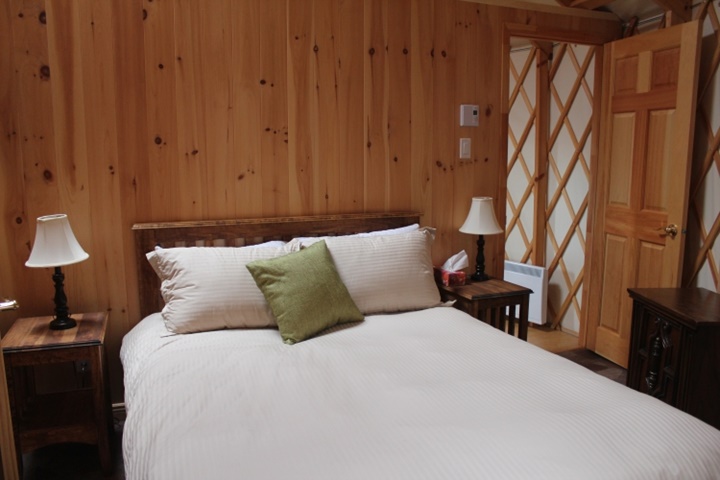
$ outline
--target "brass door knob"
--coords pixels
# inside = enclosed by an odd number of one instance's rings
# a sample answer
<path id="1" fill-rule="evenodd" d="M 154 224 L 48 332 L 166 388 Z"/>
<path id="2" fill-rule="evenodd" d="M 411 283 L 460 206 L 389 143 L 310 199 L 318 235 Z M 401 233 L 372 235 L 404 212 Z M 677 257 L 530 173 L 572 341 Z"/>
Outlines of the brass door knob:
<path id="1" fill-rule="evenodd" d="M 668 225 L 662 229 L 664 231 L 664 235 L 669 236 L 673 239 L 674 239 L 678 232 L 678 228 L 676 224 L 671 224 L 669 225 Z"/>

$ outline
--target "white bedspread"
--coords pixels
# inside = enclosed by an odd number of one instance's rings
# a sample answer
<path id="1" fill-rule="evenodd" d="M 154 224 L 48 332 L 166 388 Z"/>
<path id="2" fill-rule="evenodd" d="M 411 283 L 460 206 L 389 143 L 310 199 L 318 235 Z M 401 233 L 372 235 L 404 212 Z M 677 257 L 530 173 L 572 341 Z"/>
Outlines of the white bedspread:
<path id="1" fill-rule="evenodd" d="M 127 418 L 122 442 L 127 479 L 484 479 L 720 479 L 720 431 L 649 396 L 631 390 L 571 362 L 513 338 L 454 309 L 441 307 L 418 312 L 367 317 L 366 322 L 291 346 L 285 345 L 276 330 L 227 331 L 168 336 L 159 315 L 146 318 L 125 337 L 121 354 L 125 372 Z"/>

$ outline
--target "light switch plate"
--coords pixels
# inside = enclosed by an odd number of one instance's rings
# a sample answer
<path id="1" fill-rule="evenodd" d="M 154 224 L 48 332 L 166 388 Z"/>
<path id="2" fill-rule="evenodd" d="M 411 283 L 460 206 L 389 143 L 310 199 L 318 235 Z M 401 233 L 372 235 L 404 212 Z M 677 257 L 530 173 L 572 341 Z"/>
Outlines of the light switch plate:
<path id="1" fill-rule="evenodd" d="M 471 138 L 460 138 L 459 155 L 460 159 L 471 159 Z"/>

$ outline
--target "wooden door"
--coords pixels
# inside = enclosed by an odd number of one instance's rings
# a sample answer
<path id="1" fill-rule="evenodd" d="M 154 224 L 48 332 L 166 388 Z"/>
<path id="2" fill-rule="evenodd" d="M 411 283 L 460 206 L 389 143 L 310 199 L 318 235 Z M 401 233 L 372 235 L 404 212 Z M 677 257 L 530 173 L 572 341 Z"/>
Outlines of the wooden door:
<path id="1" fill-rule="evenodd" d="M 588 267 L 590 271 L 586 309 L 587 347 L 622 366 L 627 366 L 631 325 L 631 302 L 627 292 L 629 287 L 679 287 L 682 264 L 696 98 L 699 44 L 699 22 L 689 23 L 610 43 L 605 46 L 601 142 L 596 207 Z M 665 230 L 668 225 L 676 225 L 677 236 Z"/>

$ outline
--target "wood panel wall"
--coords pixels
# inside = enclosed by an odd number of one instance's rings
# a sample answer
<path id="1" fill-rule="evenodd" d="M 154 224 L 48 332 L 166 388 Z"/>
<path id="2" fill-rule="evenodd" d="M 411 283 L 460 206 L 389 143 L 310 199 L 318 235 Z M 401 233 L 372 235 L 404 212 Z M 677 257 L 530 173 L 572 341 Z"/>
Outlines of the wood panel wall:
<path id="1" fill-rule="evenodd" d="M 433 258 L 438 262 L 462 248 L 474 253 L 475 239 L 457 232 L 473 195 L 496 196 L 499 220 L 504 223 L 504 169 L 501 104 L 502 29 L 505 22 L 599 33 L 619 30 L 615 22 L 493 7 L 456 0 L 75 0 L 0 0 L 0 204 L 0 292 L 19 299 L 22 317 L 52 312 L 51 271 L 24 268 L 34 236 L 36 216 L 64 212 L 91 259 L 64 269 L 70 306 L 73 311 L 110 311 L 108 341 L 114 402 L 122 399 L 122 372 L 117 356 L 122 336 L 139 320 L 130 228 L 134 222 L 397 210 L 423 211 L 423 223 L 439 228 Z M 502 236 L 493 236 L 485 247 L 489 271 L 500 275 L 503 255 Z M 458 106 L 463 103 L 480 105 L 480 128 L 458 127 Z M 459 137 L 472 138 L 473 160 L 462 164 L 457 158 Z M 9 316 L 0 320 L 0 330 L 8 330 Z"/>

